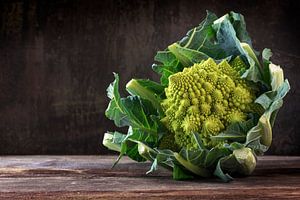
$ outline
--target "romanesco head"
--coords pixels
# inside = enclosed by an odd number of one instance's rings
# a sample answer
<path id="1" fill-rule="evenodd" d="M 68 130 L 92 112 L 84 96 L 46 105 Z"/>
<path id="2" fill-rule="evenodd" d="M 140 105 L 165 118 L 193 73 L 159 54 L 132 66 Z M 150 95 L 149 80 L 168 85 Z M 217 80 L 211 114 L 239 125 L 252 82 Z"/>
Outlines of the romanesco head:
<path id="1" fill-rule="evenodd" d="M 169 86 L 165 89 L 166 99 L 161 103 L 166 115 L 162 121 L 173 135 L 176 143 L 180 147 L 184 147 L 188 149 L 192 149 L 196 147 L 195 141 L 193 135 L 194 133 L 199 134 L 204 145 L 211 147 L 219 144 L 211 140 L 211 136 L 217 135 L 226 128 L 229 124 L 246 120 L 247 116 L 247 112 L 250 108 L 255 99 L 254 93 L 248 85 L 246 81 L 240 78 L 240 73 L 247 67 L 238 56 L 232 63 L 232 67 L 225 59 L 217 65 L 211 58 L 205 61 L 194 65 L 190 68 L 186 68 L 181 72 L 174 74 L 169 77 Z"/>

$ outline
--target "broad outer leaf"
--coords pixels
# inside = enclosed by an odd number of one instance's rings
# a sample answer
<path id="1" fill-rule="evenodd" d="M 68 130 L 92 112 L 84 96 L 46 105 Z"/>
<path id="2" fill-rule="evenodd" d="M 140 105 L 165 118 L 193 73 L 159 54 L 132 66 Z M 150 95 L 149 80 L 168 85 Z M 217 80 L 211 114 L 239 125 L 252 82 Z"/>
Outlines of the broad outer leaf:
<path id="1" fill-rule="evenodd" d="M 150 80 L 138 79 L 133 79 L 129 81 L 126 86 L 127 91 L 132 95 L 134 95 L 138 96 L 143 99 L 150 101 L 155 109 L 162 115 L 163 115 L 163 113 L 161 105 L 162 98 L 165 98 L 164 89 L 165 88 L 161 85 L 155 82 Z"/>
<path id="2" fill-rule="evenodd" d="M 256 153 L 261 154 L 267 150 L 271 144 L 272 140 L 272 124 L 274 123 L 275 117 L 276 114 L 278 110 L 282 105 L 284 96 L 286 95 L 290 88 L 289 82 L 286 79 L 286 81 L 281 84 L 281 85 L 275 92 L 276 95 L 272 94 L 273 95 L 267 95 L 271 93 L 270 92 L 266 92 L 266 93 L 260 96 L 256 102 L 261 104 L 264 108 L 265 110 L 264 114 L 260 117 L 257 125 L 255 126 L 248 132 L 245 144 L 246 144 L 246 146 L 250 147 L 256 151 Z M 261 100 L 263 99 L 261 98 L 265 99 L 267 100 Z"/>
<path id="3" fill-rule="evenodd" d="M 156 122 L 152 120 L 151 115 L 157 115 L 157 110 L 153 106 L 149 100 L 142 99 L 137 96 L 129 96 L 125 98 L 121 98 L 118 90 L 119 78 L 118 74 L 114 74 L 115 76 L 115 80 L 107 89 L 108 93 L 108 97 L 112 99 L 105 113 L 108 118 L 114 121 L 116 125 L 120 127 L 125 126 L 131 126 L 134 128 L 138 128 L 143 131 L 153 134 L 157 134 L 157 126 Z"/>

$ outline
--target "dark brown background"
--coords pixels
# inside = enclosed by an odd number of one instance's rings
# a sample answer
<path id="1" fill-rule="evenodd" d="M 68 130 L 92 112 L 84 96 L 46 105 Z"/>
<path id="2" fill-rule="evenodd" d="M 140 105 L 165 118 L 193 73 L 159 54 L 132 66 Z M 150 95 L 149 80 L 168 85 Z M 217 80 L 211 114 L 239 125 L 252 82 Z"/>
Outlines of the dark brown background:
<path id="1" fill-rule="evenodd" d="M 204 18 L 206 8 L 216 13 L 220 16 L 231 10 L 243 13 L 246 19 L 248 30 L 258 51 L 267 46 L 274 51 L 273 61 L 284 67 L 286 76 L 289 80 L 292 88 L 278 117 L 274 130 L 274 141 L 269 154 L 280 154 L 300 155 L 300 137 L 299 130 L 300 118 L 298 114 L 300 110 L 299 69 L 300 60 L 299 35 L 299 6 L 297 1 L 197 1 L 171 0 L 152 1 L 76 0 L 43 1 L 33 0 L 5 1 L 1 0 L 0 5 L 0 154 L 91 154 L 108 153 L 101 145 L 102 135 L 106 130 L 113 130 L 114 126 L 103 114 L 108 102 L 105 89 L 113 79 L 112 72 L 120 72 L 123 86 L 131 77 L 147 77 L 158 79 L 150 69 L 156 51 L 164 49 L 167 45 L 183 37 L 187 30 L 195 26 Z"/>

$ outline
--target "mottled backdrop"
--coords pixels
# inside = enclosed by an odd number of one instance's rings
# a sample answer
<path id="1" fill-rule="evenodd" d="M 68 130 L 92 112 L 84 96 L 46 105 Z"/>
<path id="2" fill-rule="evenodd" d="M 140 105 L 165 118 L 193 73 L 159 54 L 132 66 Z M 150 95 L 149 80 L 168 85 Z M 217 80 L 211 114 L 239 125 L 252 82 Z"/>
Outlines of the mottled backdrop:
<path id="1" fill-rule="evenodd" d="M 269 154 L 281 154 L 300 155 L 300 118 L 298 113 L 300 109 L 300 70 L 299 66 L 300 62 L 299 34 L 300 30 L 298 1 L 226 1 L 222 0 L 216 1 L 206 0 L 202 1 L 166 0 L 154 1 L 131 0 L 122 1 L 110 0 L 10 0 L 6 1 L 0 0 L 0 154 L 96 154 L 109 152 L 100 145 L 104 131 L 115 129 L 113 124 L 103 116 L 107 105 L 106 88 L 113 79 L 112 72 L 120 72 L 123 86 L 132 77 L 147 77 L 158 79 L 150 69 L 156 51 L 164 49 L 167 45 L 181 38 L 187 30 L 195 26 L 204 18 L 206 8 L 216 13 L 220 16 L 231 10 L 244 14 L 253 43 L 258 51 L 269 46 L 274 52 L 273 61 L 283 66 L 292 88 L 278 117 L 274 130 L 274 141 Z"/>

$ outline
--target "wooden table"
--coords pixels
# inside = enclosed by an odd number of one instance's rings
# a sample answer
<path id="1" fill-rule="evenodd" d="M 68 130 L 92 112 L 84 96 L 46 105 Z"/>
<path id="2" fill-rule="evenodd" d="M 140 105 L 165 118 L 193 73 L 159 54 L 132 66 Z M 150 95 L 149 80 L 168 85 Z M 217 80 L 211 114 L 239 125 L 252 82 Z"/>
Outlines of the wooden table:
<path id="1" fill-rule="evenodd" d="M 151 175 L 145 175 L 145 171 L 150 167 L 149 163 L 135 163 L 125 157 L 116 168 L 111 169 L 111 165 L 116 156 L 2 156 L 0 159 L 0 199 L 142 199 L 140 198 L 150 199 L 240 199 L 300 199 L 300 157 L 290 157 L 266 156 L 259 158 L 258 164 L 257 168 L 252 176 L 244 178 L 236 178 L 233 182 L 227 183 L 222 183 L 216 179 L 187 181 L 175 181 L 171 179 L 170 172 L 162 169 Z"/>

